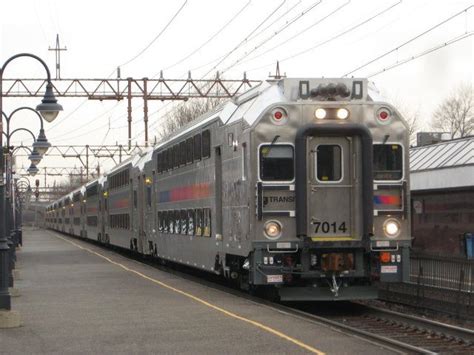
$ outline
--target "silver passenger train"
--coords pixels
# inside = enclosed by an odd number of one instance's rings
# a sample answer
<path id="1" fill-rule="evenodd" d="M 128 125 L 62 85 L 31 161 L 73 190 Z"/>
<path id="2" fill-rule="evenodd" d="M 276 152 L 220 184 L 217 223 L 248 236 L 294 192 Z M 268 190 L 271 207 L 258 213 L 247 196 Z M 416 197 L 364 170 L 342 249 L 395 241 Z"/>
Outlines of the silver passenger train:
<path id="1" fill-rule="evenodd" d="M 406 123 L 395 108 L 377 98 L 377 93 L 366 79 L 285 79 L 267 81 L 197 119 L 148 151 L 116 166 L 104 176 L 57 200 L 47 208 L 46 221 L 48 228 L 131 250 L 139 253 L 205 270 L 239 282 L 246 289 L 270 288 L 277 290 L 281 299 L 294 301 L 368 299 L 377 297 L 376 282 L 398 282 L 409 279 L 410 232 L 408 154 L 408 131 Z"/>

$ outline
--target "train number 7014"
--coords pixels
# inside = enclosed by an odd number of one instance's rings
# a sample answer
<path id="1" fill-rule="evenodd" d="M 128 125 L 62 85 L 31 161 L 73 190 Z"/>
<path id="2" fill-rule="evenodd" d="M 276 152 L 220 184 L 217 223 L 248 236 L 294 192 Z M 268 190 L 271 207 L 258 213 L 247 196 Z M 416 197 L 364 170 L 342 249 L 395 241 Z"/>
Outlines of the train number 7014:
<path id="1" fill-rule="evenodd" d="M 346 233 L 347 231 L 346 223 L 343 221 L 338 226 L 336 221 L 331 223 L 326 221 L 322 222 L 318 221 L 314 221 L 311 223 L 315 226 L 315 230 L 314 233 L 334 233 L 341 232 Z"/>

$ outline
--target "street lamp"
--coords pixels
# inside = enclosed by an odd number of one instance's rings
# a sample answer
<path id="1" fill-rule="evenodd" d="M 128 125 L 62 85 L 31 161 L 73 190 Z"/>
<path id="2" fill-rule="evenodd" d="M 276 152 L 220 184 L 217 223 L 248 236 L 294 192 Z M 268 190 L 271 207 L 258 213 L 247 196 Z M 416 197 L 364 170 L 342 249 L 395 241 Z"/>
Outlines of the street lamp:
<path id="1" fill-rule="evenodd" d="M 28 157 L 32 164 L 38 165 L 40 162 L 42 158 L 41 156 L 36 149 L 33 149 L 31 153 Z"/>
<path id="2" fill-rule="evenodd" d="M 19 314 L 15 312 L 11 312 L 11 300 L 8 288 L 11 271 L 8 266 L 10 266 L 8 237 L 6 227 L 6 219 L 5 202 L 6 204 L 4 173 L 4 154 L 1 150 L 0 159 L 0 327 L 6 327 L 19 326 Z M 46 121 L 51 122 L 56 118 L 59 111 L 62 111 L 62 107 L 57 102 L 54 96 L 50 71 L 46 64 L 42 59 L 35 55 L 27 53 L 21 53 L 8 58 L 0 69 L 0 114 L 3 110 L 3 76 L 6 68 L 11 61 L 21 57 L 27 57 L 35 59 L 41 63 L 46 71 L 47 79 L 46 91 L 41 104 L 37 106 L 37 110 L 39 111 Z M 0 149 L 3 149 L 3 123 L 0 118 Z"/>
<path id="3" fill-rule="evenodd" d="M 29 174 L 29 175 L 34 177 L 39 171 L 39 170 L 36 165 L 36 164 L 32 162 L 30 166 L 27 170 L 27 171 Z"/>
<path id="4" fill-rule="evenodd" d="M 36 110 L 40 112 L 44 119 L 48 122 L 54 121 L 57 116 L 63 109 L 61 105 L 57 104 L 57 100 L 56 100 L 52 89 L 53 87 L 48 77 L 48 82 L 46 87 L 46 91 L 42 100 L 42 103 L 37 106 Z"/>
<path id="5" fill-rule="evenodd" d="M 22 107 L 15 109 L 8 117 L 2 110 L 2 114 L 6 121 L 7 141 L 7 145 L 9 145 L 9 139 L 8 137 L 12 135 L 9 133 L 10 129 L 10 124 L 12 119 L 17 112 L 26 110 L 35 113 L 40 121 L 40 131 L 37 138 L 34 138 L 33 148 L 36 148 L 36 150 L 40 155 L 44 155 L 51 145 L 47 139 L 44 130 L 43 118 L 38 111 L 32 108 L 24 106 L 26 107 Z"/>

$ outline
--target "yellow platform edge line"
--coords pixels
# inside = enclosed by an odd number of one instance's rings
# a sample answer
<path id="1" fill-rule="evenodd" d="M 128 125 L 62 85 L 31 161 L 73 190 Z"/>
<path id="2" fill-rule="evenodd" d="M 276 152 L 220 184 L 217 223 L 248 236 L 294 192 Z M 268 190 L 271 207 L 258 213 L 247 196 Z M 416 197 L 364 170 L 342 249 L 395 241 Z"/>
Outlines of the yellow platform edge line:
<path id="1" fill-rule="evenodd" d="M 101 258 L 127 271 L 154 283 L 191 299 L 206 306 L 222 313 L 232 318 L 245 322 L 294 344 L 314 354 L 325 355 L 325 353 L 307 344 L 259 322 L 249 319 L 212 304 L 205 300 L 155 279 L 130 268 L 103 255 L 91 249 L 82 246 L 74 242 L 48 231 L 48 233 L 55 237 L 73 245 L 80 249 L 84 250 Z"/>

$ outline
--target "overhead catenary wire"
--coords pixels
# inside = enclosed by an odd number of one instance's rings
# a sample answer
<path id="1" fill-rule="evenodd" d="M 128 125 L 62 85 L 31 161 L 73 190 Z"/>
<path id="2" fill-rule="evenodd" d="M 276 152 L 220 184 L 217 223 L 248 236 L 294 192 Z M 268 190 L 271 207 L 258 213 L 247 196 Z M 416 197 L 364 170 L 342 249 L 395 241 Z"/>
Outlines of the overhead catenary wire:
<path id="1" fill-rule="evenodd" d="M 380 74 L 384 73 L 390 70 L 424 56 L 441 49 L 451 45 L 462 40 L 470 37 L 474 35 L 474 31 L 470 31 L 472 32 L 465 33 L 459 36 L 457 36 L 447 41 L 437 45 L 424 51 L 418 53 L 400 61 L 398 61 L 392 64 L 367 76 L 367 78 L 373 77 Z"/>
<path id="2" fill-rule="evenodd" d="M 385 57 L 390 54 L 395 52 L 407 45 L 413 42 L 436 29 L 442 26 L 448 22 L 463 14 L 468 12 L 474 5 L 472 5 L 449 17 L 433 26 L 402 43 L 398 45 L 392 49 L 374 58 L 352 70 L 351 70 L 342 76 L 345 77 L 361 69 L 366 67 L 371 64 Z"/>
<path id="3" fill-rule="evenodd" d="M 262 21 L 243 38 L 245 39 L 242 40 L 232 49 L 219 60 L 218 63 L 213 66 L 207 73 L 202 76 L 205 77 L 210 73 L 214 71 L 217 67 L 220 64 L 233 53 L 245 43 L 247 42 L 249 37 L 253 34 L 271 18 L 284 4 L 287 0 L 283 0 L 276 8 L 267 15 L 263 21 Z"/>
<path id="4" fill-rule="evenodd" d="M 349 33 L 364 25 L 381 16 L 400 4 L 401 4 L 402 0 L 399 0 L 398 2 L 391 5 L 376 13 L 376 14 L 369 17 L 341 32 L 311 47 L 279 60 L 280 63 L 288 60 L 293 59 L 331 42 Z M 274 64 L 274 62 L 265 65 L 253 68 L 246 71 L 252 71 L 268 67 L 270 65 Z"/>
<path id="5" fill-rule="evenodd" d="M 284 45 L 308 31 L 310 29 L 315 27 L 323 22 L 351 3 L 351 0 L 349 0 L 344 3 L 326 15 L 319 19 L 315 22 L 295 34 L 289 38 L 281 42 L 266 50 L 265 51 L 245 60 L 240 62 L 240 64 L 246 63 L 251 61 L 264 55 Z"/>
<path id="6" fill-rule="evenodd" d="M 318 0 L 309 7 L 300 13 L 292 19 L 284 24 L 281 28 L 277 29 L 271 36 L 266 38 L 248 52 L 247 51 L 244 55 L 222 71 L 225 72 L 232 68 L 241 62 L 241 60 L 245 58 L 268 42 L 274 39 L 275 37 L 295 23 L 312 10 L 317 6 L 321 4 L 322 0 Z"/>
<path id="7" fill-rule="evenodd" d="M 252 0 L 249 0 L 248 2 L 221 27 L 212 35 L 204 42 L 191 52 L 176 62 L 164 68 L 163 70 L 167 70 L 172 68 L 182 63 L 191 57 L 199 51 L 213 40 L 220 34 L 233 22 L 242 14 L 247 7 L 251 4 Z M 158 74 L 154 74 L 153 78 L 157 76 Z"/>

